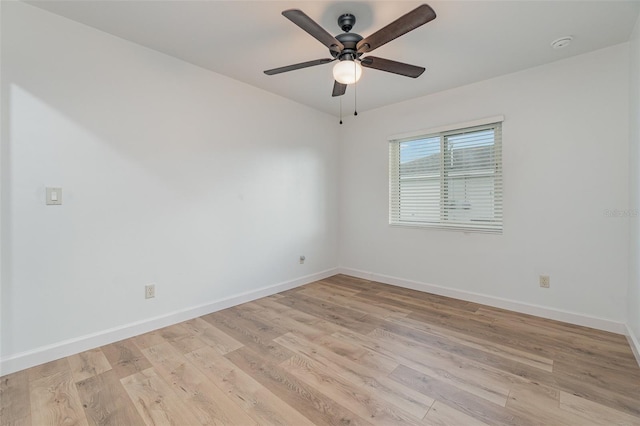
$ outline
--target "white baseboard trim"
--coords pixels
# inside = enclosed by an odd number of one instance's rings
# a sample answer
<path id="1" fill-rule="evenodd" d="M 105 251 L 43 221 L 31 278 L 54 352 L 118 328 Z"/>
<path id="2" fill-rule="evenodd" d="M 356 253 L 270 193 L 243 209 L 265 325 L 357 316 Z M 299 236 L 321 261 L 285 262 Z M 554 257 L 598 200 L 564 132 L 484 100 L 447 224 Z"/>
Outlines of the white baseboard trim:
<path id="1" fill-rule="evenodd" d="M 626 324 L 607 319 L 546 307 L 488 295 L 419 282 L 381 274 L 343 267 L 339 267 L 339 273 L 359 278 L 430 293 L 500 308 L 568 323 L 620 334 L 626 334 Z"/>
<path id="2" fill-rule="evenodd" d="M 338 273 L 338 268 L 334 268 L 305 276 L 288 281 L 237 294 L 226 298 L 147 319 L 71 339 L 8 356 L 0 359 L 0 376 L 8 374 L 48 362 L 155 330 L 161 328 L 234 306 L 277 293 L 329 277 Z"/>
<path id="3" fill-rule="evenodd" d="M 640 366 L 640 343 L 639 336 L 635 336 L 635 335 L 627 323 L 626 328 L 626 336 L 631 348 L 634 355 L 639 366 Z"/>

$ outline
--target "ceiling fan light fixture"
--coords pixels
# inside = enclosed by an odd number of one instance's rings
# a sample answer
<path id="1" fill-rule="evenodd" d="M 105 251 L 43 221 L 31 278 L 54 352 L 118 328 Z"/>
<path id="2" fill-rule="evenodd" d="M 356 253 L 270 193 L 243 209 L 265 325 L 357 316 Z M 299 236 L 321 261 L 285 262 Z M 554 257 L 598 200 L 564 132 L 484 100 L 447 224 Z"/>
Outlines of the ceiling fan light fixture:
<path id="1" fill-rule="evenodd" d="M 344 60 L 335 64 L 333 68 L 333 73 L 334 79 L 338 82 L 342 84 L 353 84 L 357 82 L 360 78 L 362 74 L 362 67 L 358 61 L 348 60 Z"/>

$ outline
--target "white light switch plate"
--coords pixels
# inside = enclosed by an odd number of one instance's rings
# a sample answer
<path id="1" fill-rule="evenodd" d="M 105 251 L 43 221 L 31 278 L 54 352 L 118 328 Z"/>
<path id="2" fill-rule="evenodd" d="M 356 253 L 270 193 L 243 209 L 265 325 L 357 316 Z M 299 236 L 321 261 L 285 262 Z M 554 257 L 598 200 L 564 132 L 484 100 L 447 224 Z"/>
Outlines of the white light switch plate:
<path id="1" fill-rule="evenodd" d="M 62 188 L 58 188 L 48 187 L 46 189 L 46 205 L 61 205 L 62 203 Z"/>

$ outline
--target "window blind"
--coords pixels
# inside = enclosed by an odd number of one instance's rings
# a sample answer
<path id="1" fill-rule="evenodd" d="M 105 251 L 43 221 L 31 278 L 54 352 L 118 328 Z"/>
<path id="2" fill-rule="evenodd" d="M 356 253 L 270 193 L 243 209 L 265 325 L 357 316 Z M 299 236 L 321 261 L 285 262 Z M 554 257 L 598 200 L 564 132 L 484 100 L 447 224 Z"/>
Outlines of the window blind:
<path id="1" fill-rule="evenodd" d="M 489 232 L 501 232 L 503 212 L 502 200 L 503 196 L 501 145 L 501 122 L 390 141 L 389 147 L 390 205 L 390 225 L 423 226 Z"/>

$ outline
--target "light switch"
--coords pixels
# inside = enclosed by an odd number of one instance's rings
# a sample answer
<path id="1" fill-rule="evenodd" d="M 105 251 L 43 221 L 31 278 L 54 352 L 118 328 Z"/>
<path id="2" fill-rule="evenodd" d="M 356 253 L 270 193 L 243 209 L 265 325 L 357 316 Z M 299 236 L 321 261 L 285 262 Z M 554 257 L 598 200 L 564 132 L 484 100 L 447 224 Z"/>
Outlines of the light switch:
<path id="1" fill-rule="evenodd" d="M 46 190 L 46 205 L 61 205 L 62 203 L 62 190 L 61 188 L 57 188 L 47 187 Z"/>

